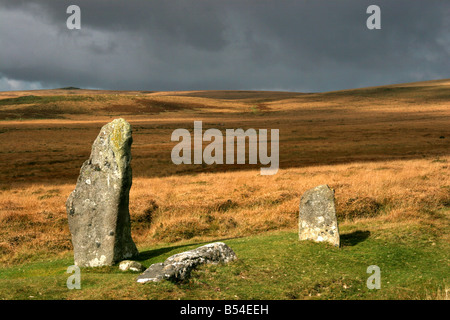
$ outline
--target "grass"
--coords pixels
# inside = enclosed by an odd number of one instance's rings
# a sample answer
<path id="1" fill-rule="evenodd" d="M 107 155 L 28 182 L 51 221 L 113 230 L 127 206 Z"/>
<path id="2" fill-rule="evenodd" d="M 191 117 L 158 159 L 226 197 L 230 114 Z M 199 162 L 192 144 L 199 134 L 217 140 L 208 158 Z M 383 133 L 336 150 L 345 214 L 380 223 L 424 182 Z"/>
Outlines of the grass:
<path id="1" fill-rule="evenodd" d="M 91 101 L 95 98 L 88 96 L 43 96 L 28 95 L 26 96 L 22 96 L 15 98 L 0 99 L 0 106 L 16 105 L 29 104 L 42 104 L 59 102 L 64 101 Z"/>
<path id="2" fill-rule="evenodd" d="M 194 272 L 191 280 L 179 284 L 167 283 L 141 285 L 134 282 L 136 274 L 119 272 L 117 266 L 82 270 L 82 290 L 70 291 L 64 285 L 69 275 L 64 272 L 73 261 L 64 205 L 64 201 L 72 186 L 47 187 L 42 185 L 21 189 L 2 190 L 2 222 L 3 266 L 0 270 L 0 297 L 7 299 L 443 299 L 448 288 L 449 250 L 449 228 L 448 185 L 439 185 L 448 181 L 441 163 L 427 160 L 387 162 L 374 180 L 373 173 L 380 164 L 345 165 L 283 171 L 268 185 L 253 172 L 203 174 L 181 179 L 173 177 L 136 180 L 131 195 L 132 234 L 141 252 L 139 260 L 147 267 L 156 262 L 162 262 L 170 255 L 194 248 L 205 243 L 222 239 L 234 249 L 239 258 L 238 262 L 225 266 L 205 266 Z M 299 195 L 305 189 L 326 178 L 336 189 L 338 215 L 341 233 L 342 248 L 337 249 L 321 244 L 297 241 L 296 226 Z M 382 269 L 382 289 L 373 291 L 365 287 L 367 266 L 376 264 Z M 366 181 L 362 186 L 355 176 Z M 350 170 L 354 171 L 352 175 L 343 176 Z M 421 179 L 423 175 L 429 176 L 428 180 Z M 330 176 L 331 167 L 335 173 Z"/>
<path id="3" fill-rule="evenodd" d="M 69 94 L 70 90 L 48 90 L 13 93 L 0 93 L 0 136 L 2 143 L 0 162 L 9 164 L 0 169 L 0 184 L 12 182 L 36 183 L 47 181 L 52 184 L 71 183 L 76 179 L 82 162 L 89 157 L 90 147 L 102 125 L 118 117 L 124 117 L 133 125 L 133 172 L 135 177 L 148 177 L 193 174 L 207 172 L 223 172 L 256 169 L 257 165 L 175 166 L 170 160 L 171 149 L 176 144 L 170 140 L 171 134 L 177 127 L 192 130 L 194 120 L 203 120 L 203 129 L 216 128 L 223 131 L 228 128 L 280 129 L 280 168 L 290 168 L 372 161 L 382 162 L 393 160 L 431 158 L 438 159 L 443 155 L 447 155 L 450 145 L 448 101 L 435 101 L 435 91 L 448 91 L 447 82 L 443 81 L 429 85 L 406 86 L 405 99 L 390 95 L 379 89 L 368 97 L 357 95 L 370 89 L 363 89 L 343 91 L 338 94 L 325 93 L 303 94 L 299 93 L 206 91 L 190 93 L 180 92 L 155 92 L 151 93 L 80 90 L 73 91 L 75 95 Z M 10 104 L 17 101 L 31 102 L 39 99 L 40 103 Z M 405 91 L 394 86 L 391 91 Z"/>
<path id="4" fill-rule="evenodd" d="M 310 94 L 279 92 L 231 91 L 169 92 L 135 91 L 99 91 L 69 88 L 65 89 L 0 93 L 0 139 L 0 261 L 0 298 L 9 299 L 187 299 L 191 298 L 232 299 L 442 299 L 448 296 L 450 179 L 449 173 L 450 121 L 447 96 L 449 81 L 442 81 Z M 83 271 L 82 290 L 70 292 L 65 286 L 67 266 L 72 264 L 72 247 L 64 202 L 74 188 L 81 165 L 89 156 L 91 145 L 103 125 L 118 116 L 125 117 L 133 126 L 133 185 L 130 192 L 130 208 L 133 238 L 142 252 L 141 260 L 144 265 L 162 261 L 169 255 L 223 238 L 238 253 L 239 261 L 228 266 L 208 266 L 200 268 L 189 281 L 179 284 L 168 283 L 141 285 L 134 283 L 135 274 L 119 272 L 116 266 Z M 171 132 L 178 128 L 192 129 L 194 120 L 202 120 L 205 128 L 280 129 L 280 170 L 275 176 L 260 176 L 259 165 L 173 165 L 169 155 L 175 143 L 170 141 Z M 305 190 L 325 183 L 335 189 L 337 210 L 344 246 L 339 250 L 320 245 L 295 241 L 299 199 Z M 382 269 L 382 290 L 370 291 L 365 287 L 366 268 L 373 263 Z"/>
<path id="5" fill-rule="evenodd" d="M 434 227 L 448 242 L 448 216 L 442 212 L 450 207 L 450 188 L 447 162 L 435 162 L 432 158 L 419 160 L 397 160 L 384 163 L 381 171 L 379 162 L 371 162 L 301 168 L 281 169 L 275 176 L 261 176 L 258 170 L 147 178 L 135 178 L 130 193 L 130 210 L 133 236 L 138 245 L 149 245 L 161 242 L 172 243 L 184 240 L 202 241 L 206 239 L 255 235 L 268 231 L 292 228 L 297 223 L 299 199 L 307 189 L 327 182 L 336 191 L 337 217 L 343 222 L 359 222 L 365 219 L 380 220 L 392 223 L 420 222 Z M 32 260 L 34 256 L 58 254 L 71 251 L 71 240 L 68 228 L 65 202 L 75 184 L 12 184 L 0 189 L 0 264 L 14 264 Z"/>
<path id="6" fill-rule="evenodd" d="M 81 290 L 67 290 L 66 283 L 69 274 L 65 273 L 67 268 L 74 261 L 67 255 L 63 258 L 0 269 L 0 290 L 2 299 L 213 299 L 284 299 L 441 299 L 448 288 L 448 244 L 438 240 L 433 246 L 425 240 L 412 236 L 410 228 L 396 227 L 385 230 L 380 223 L 376 223 L 363 230 L 371 235 L 361 237 L 358 225 L 348 225 L 341 228 L 343 246 L 339 249 L 323 244 L 298 241 L 296 231 L 278 231 L 256 236 L 224 240 L 236 253 L 239 259 L 228 265 L 207 265 L 194 270 L 190 279 L 180 283 L 167 282 L 139 284 L 135 281 L 137 273 L 119 271 L 117 266 L 81 270 Z M 164 261 L 170 255 L 197 247 L 204 243 L 182 242 L 175 245 L 160 244 L 152 247 L 141 248 L 141 263 L 148 267 L 153 263 Z M 367 278 L 371 275 L 366 273 L 368 265 L 378 265 L 381 270 L 381 289 L 369 290 L 366 285 Z M 392 232 L 403 235 L 409 241 L 399 242 L 384 235 Z M 419 227 L 418 231 L 429 236 L 427 229 Z"/>

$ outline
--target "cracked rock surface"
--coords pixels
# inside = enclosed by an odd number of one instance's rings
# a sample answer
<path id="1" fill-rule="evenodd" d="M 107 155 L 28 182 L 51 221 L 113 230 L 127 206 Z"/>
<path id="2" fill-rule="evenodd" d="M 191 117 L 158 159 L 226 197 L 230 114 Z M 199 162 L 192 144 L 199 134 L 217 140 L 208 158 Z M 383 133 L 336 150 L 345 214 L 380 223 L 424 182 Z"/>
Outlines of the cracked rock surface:
<path id="1" fill-rule="evenodd" d="M 132 183 L 131 156 L 132 133 L 130 124 L 123 119 L 116 119 L 101 128 L 100 132 L 93 144 L 90 158 L 82 165 L 75 189 L 70 195 L 66 202 L 69 227 L 72 237 L 75 264 L 84 267 L 94 267 L 112 265 L 118 262 L 138 255 L 138 251 L 131 237 L 131 231 L 129 209 L 129 193 Z"/>
<path id="2" fill-rule="evenodd" d="M 162 280 L 179 281 L 183 280 L 189 277 L 192 270 L 199 265 L 207 263 L 217 264 L 220 263 L 228 263 L 237 259 L 237 257 L 233 250 L 223 242 L 215 242 L 195 249 L 177 254 L 170 257 L 165 260 L 164 263 L 156 263 L 152 265 L 143 273 L 137 278 L 137 282 L 143 283 L 152 281 L 157 282 Z"/>

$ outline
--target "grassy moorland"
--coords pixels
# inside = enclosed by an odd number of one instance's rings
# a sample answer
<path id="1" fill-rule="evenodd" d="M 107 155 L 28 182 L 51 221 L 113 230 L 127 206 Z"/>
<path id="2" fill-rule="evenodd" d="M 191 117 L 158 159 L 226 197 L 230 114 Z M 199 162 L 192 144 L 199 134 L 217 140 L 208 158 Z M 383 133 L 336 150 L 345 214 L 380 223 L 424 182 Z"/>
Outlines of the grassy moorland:
<path id="1" fill-rule="evenodd" d="M 78 90 L 74 88 L 21 92 L 0 92 L 0 227 L 0 299 L 118 299 L 127 298 L 176 299 L 180 298 L 243 299 L 448 299 L 450 186 L 449 166 L 450 158 L 450 80 L 435 81 L 322 93 L 230 91 L 164 92 Z M 82 270 L 82 290 L 70 291 L 65 287 L 67 266 L 74 263 L 64 203 L 75 184 L 82 163 L 89 157 L 91 144 L 104 124 L 119 116 L 127 119 L 133 125 L 133 186 L 129 195 L 133 237 L 141 252 L 140 260 L 145 266 L 162 261 L 169 255 L 195 247 L 206 242 L 222 239 L 236 251 L 240 261 L 224 267 L 207 266 L 199 269 L 191 280 L 181 284 L 170 283 L 139 285 L 134 282 L 135 274 L 118 272 L 117 267 Z M 170 141 L 171 132 L 178 128 L 192 129 L 195 120 L 203 120 L 203 129 L 251 128 L 280 130 L 280 171 L 274 176 L 260 176 L 259 165 L 174 165 L 169 154 L 176 143 Z M 325 183 L 335 189 L 343 247 L 336 250 L 321 244 L 299 243 L 295 236 L 300 195 L 307 189 Z M 382 270 L 382 289 L 374 291 L 366 288 L 366 267 L 377 264 Z"/>
<path id="2" fill-rule="evenodd" d="M 223 266 L 207 265 L 194 270 L 190 279 L 181 283 L 166 282 L 141 284 L 136 282 L 136 273 L 119 271 L 117 267 L 106 267 L 81 269 L 81 290 L 68 290 L 65 284 L 69 275 L 65 270 L 74 262 L 70 254 L 13 267 L 0 269 L 0 291 L 3 299 L 193 299 L 284 299 L 448 299 L 448 289 L 445 285 L 445 278 L 448 273 L 448 249 L 438 240 L 436 245 L 430 246 L 431 233 L 424 234 L 417 226 L 396 226 L 386 230 L 370 231 L 372 223 L 366 222 L 357 226 L 343 226 L 342 247 L 338 249 L 321 244 L 298 242 L 296 232 L 284 231 L 267 232 L 262 235 L 224 240 L 240 257 L 236 262 Z M 199 242 L 190 241 L 177 244 L 162 244 L 141 248 L 140 262 L 146 266 L 162 261 L 170 255 L 197 247 Z M 366 287 L 367 267 L 372 264 L 379 265 L 381 272 L 381 290 L 370 290 Z"/>

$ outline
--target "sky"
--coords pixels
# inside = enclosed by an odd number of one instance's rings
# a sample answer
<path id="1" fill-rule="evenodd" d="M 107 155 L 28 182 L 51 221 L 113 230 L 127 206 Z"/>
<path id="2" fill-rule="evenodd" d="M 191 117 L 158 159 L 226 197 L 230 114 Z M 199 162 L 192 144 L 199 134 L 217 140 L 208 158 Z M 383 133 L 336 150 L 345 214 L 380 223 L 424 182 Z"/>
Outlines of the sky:
<path id="1" fill-rule="evenodd" d="M 0 0 L 0 91 L 60 88 L 69 86 L 92 89 L 169 91 L 186 90 L 267 90 L 309 92 L 319 92 L 400 83 L 450 78 L 450 0 L 269 0 L 116 0 L 42 0 L 38 1 Z M 81 12 L 81 29 L 68 30 L 66 22 L 70 15 L 66 12 L 68 5 L 79 5 Z M 381 12 L 381 29 L 367 29 L 366 22 L 371 15 L 365 11 L 372 4 L 379 5 Z"/>

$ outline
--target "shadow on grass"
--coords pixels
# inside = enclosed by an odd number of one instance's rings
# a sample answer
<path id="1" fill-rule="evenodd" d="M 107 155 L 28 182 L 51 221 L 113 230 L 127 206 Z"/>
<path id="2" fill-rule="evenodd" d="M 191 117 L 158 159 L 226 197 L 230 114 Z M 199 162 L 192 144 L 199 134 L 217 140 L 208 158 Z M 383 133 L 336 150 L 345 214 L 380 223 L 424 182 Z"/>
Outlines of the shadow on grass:
<path id="1" fill-rule="evenodd" d="M 341 246 L 354 246 L 361 242 L 365 241 L 370 235 L 370 231 L 366 231 L 359 230 L 346 234 L 341 235 L 340 238 L 341 242 Z"/>

